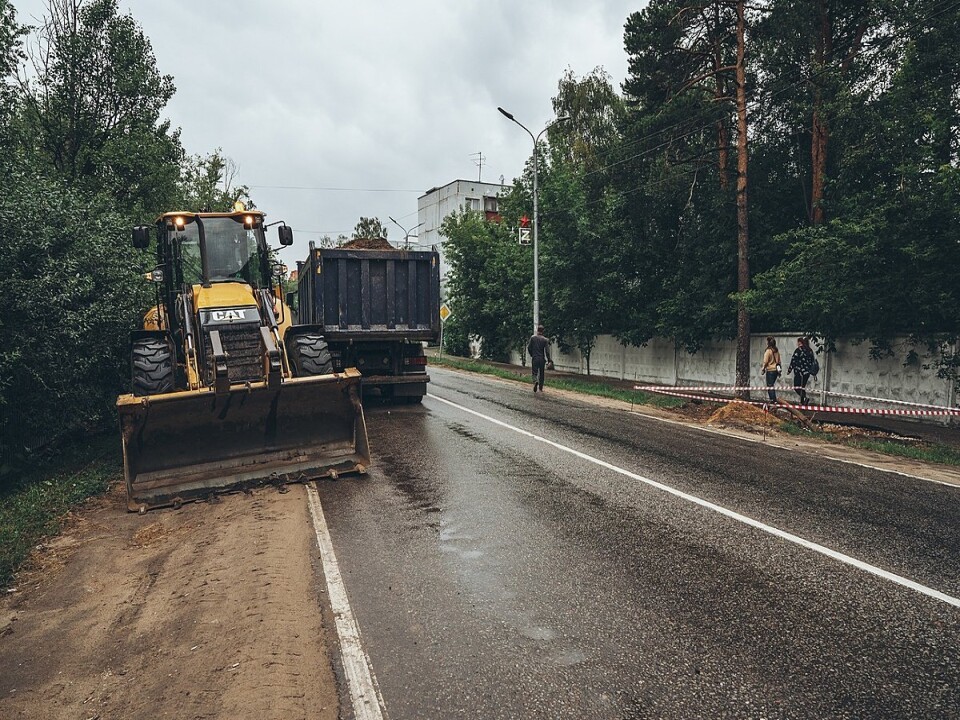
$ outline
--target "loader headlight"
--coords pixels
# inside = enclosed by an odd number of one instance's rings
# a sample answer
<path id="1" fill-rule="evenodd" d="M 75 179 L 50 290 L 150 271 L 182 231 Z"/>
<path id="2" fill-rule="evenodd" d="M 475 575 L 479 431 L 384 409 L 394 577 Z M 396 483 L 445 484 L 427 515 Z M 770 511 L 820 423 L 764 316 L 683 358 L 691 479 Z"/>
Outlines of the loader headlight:
<path id="1" fill-rule="evenodd" d="M 185 226 L 185 221 L 184 217 L 180 216 L 173 217 L 173 224 L 178 230 L 182 230 Z"/>

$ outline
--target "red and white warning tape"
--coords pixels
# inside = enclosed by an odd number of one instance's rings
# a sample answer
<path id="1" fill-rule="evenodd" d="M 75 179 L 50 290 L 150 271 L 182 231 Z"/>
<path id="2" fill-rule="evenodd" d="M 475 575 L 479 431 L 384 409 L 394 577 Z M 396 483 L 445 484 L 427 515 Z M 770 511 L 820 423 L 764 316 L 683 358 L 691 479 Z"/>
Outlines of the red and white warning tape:
<path id="1" fill-rule="evenodd" d="M 836 397 L 868 401 L 878 403 L 909 406 L 915 408 L 926 408 L 936 410 L 952 410 L 943 406 L 892 399 L 829 391 L 818 390 L 808 385 L 806 388 L 808 395 L 823 394 Z M 693 392 L 735 392 L 741 390 L 761 391 L 766 392 L 770 387 L 765 385 L 748 387 L 730 386 L 691 386 L 673 387 L 667 388 L 672 391 Z M 791 384 L 778 384 L 772 387 L 775 391 L 794 392 L 795 386 Z M 664 386 L 635 386 L 634 389 L 655 392 Z M 960 412 L 960 408 L 956 408 L 956 412 Z"/>
<path id="2" fill-rule="evenodd" d="M 960 408 L 946 408 L 942 406 L 925 405 L 861 396 L 845 395 L 878 403 L 893 403 L 910 405 L 919 409 L 881 408 L 856 408 L 844 406 L 798 405 L 792 406 L 798 409 L 819 412 L 860 414 L 867 415 L 918 416 L 960 416 Z M 769 386 L 746 387 L 732 386 L 725 387 L 709 386 L 685 387 L 641 386 L 635 386 L 634 389 L 682 398 L 721 403 L 736 403 L 763 406 L 771 405 L 772 401 L 750 401 L 737 398 L 726 398 L 713 396 L 690 394 L 696 392 L 719 392 L 730 391 L 735 392 L 745 390 L 767 392 L 772 389 L 783 392 L 793 391 L 793 386 Z M 843 395 L 839 393 L 832 393 L 836 395 Z"/>

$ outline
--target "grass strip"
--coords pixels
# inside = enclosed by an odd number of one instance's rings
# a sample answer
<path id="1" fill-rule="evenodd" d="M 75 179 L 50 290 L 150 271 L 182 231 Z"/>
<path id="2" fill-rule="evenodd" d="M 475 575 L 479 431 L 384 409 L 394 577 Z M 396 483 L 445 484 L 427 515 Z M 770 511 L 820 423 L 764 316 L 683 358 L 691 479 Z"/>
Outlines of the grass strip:
<path id="1" fill-rule="evenodd" d="M 912 444 L 894 440 L 841 438 L 830 432 L 806 429 L 791 422 L 785 422 L 781 427 L 786 432 L 793 435 L 817 439 L 834 444 L 838 444 L 888 455 L 909 458 L 931 463 L 956 466 L 960 466 L 960 450 L 943 444 L 933 443 Z"/>
<path id="2" fill-rule="evenodd" d="M 113 434 L 73 442 L 35 460 L 32 466 L 24 470 L 12 470 L 0 478 L 0 587 L 8 585 L 31 551 L 40 541 L 60 531 L 66 513 L 91 497 L 103 493 L 122 472 L 119 460 L 119 439 Z"/>
<path id="3" fill-rule="evenodd" d="M 845 443 L 854 447 L 870 450 L 886 454 L 920 460 L 927 462 L 949 465 L 960 466 L 960 450 L 949 446 L 938 444 L 910 445 L 887 440 L 852 440 Z"/>
<path id="4" fill-rule="evenodd" d="M 650 405 L 663 408 L 678 408 L 685 404 L 683 399 L 652 393 L 618 388 L 604 383 L 563 377 L 549 377 L 548 386 L 595 396 L 604 397 L 638 405 Z M 504 379 L 529 383 L 530 379 L 528 372 L 507 369 L 478 360 L 447 356 L 441 358 L 432 356 L 429 363 L 498 377 Z"/>

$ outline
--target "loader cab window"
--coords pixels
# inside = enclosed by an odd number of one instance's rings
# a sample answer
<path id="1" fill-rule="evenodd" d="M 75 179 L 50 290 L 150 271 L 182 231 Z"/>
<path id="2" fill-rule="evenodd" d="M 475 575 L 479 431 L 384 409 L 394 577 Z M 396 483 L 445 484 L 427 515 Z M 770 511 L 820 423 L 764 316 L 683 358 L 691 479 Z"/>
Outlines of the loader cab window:
<path id="1" fill-rule="evenodd" d="M 188 285 L 201 284 L 203 279 L 202 261 L 200 247 L 198 226 L 194 223 L 190 223 L 180 230 L 175 230 L 172 234 L 173 243 L 179 247 L 178 255 L 180 260 L 180 267 L 182 271 L 182 282 Z"/>
<path id="2" fill-rule="evenodd" d="M 204 219 L 205 238 L 211 282 L 224 281 L 241 281 L 256 287 L 262 287 L 270 285 L 263 281 L 258 244 L 255 230 L 249 229 L 229 218 Z"/>
<path id="3" fill-rule="evenodd" d="M 200 245 L 199 221 L 203 225 L 206 256 L 210 282 L 243 282 L 255 287 L 270 287 L 269 278 L 264 276 L 258 238 L 259 230 L 245 228 L 242 222 L 229 217 L 195 219 L 180 229 L 174 229 L 173 240 L 178 244 L 184 284 L 199 284 L 203 282 L 203 266 Z"/>

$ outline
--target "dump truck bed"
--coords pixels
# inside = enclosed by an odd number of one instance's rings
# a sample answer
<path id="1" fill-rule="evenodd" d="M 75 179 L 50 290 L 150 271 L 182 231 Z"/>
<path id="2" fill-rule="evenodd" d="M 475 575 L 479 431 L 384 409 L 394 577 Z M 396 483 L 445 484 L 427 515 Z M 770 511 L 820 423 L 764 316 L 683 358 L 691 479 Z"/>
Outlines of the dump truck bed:
<path id="1" fill-rule="evenodd" d="M 315 248 L 311 243 L 311 251 L 304 263 L 298 263 L 299 324 L 320 326 L 328 342 L 365 339 L 378 340 L 435 341 L 439 336 L 440 327 L 439 310 L 439 254 L 435 251 L 339 249 Z"/>

